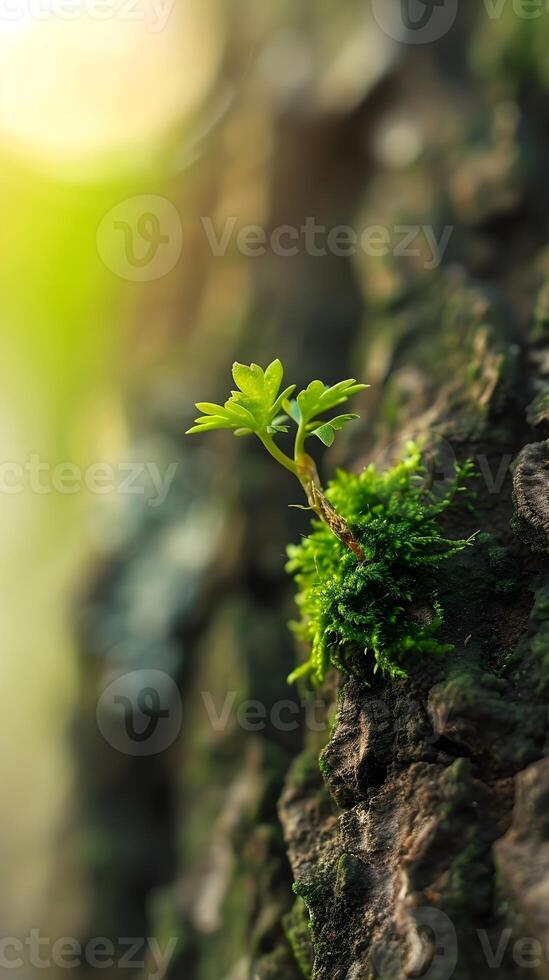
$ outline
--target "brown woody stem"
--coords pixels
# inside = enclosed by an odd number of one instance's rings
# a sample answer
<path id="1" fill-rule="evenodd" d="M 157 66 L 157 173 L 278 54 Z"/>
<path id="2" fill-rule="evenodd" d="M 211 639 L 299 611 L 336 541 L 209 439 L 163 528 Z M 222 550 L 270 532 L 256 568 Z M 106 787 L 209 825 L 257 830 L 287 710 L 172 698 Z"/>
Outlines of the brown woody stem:
<path id="1" fill-rule="evenodd" d="M 297 474 L 304 490 L 310 506 L 317 515 L 330 529 L 339 540 L 355 554 L 359 561 L 365 561 L 365 556 L 362 547 L 353 534 L 345 519 L 341 517 L 324 495 L 320 482 L 315 462 L 309 455 L 302 453 L 297 460 Z"/>

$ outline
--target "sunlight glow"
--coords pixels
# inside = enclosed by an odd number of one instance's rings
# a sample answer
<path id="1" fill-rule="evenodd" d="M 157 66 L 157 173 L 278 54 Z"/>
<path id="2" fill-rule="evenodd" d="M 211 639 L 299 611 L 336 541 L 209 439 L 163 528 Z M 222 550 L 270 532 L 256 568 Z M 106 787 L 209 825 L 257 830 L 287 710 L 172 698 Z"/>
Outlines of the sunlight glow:
<path id="1" fill-rule="evenodd" d="M 73 178 L 81 179 L 105 164 L 105 159 L 121 158 L 127 162 L 133 154 L 143 152 L 145 144 L 194 111 L 208 92 L 218 67 L 222 44 L 222 25 L 216 0 L 23 0 L 0 0 L 0 138 L 7 150 L 35 158 L 57 171 L 69 169 Z"/>

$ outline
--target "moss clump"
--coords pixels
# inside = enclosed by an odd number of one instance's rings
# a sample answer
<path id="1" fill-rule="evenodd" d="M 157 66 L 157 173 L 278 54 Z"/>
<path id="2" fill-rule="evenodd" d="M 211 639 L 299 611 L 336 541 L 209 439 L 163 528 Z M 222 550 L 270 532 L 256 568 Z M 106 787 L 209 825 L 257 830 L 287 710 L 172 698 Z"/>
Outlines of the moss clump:
<path id="1" fill-rule="evenodd" d="M 312 533 L 296 546 L 290 546 L 287 570 L 294 575 L 299 588 L 297 600 L 302 620 L 292 626 L 300 638 L 311 645 L 311 658 L 290 676 L 290 681 L 308 673 L 316 683 L 322 682 L 331 664 L 348 674 L 364 675 L 372 668 L 392 677 L 406 677 L 404 662 L 410 655 L 448 653 L 454 648 L 436 639 L 443 613 L 437 594 L 435 574 L 441 563 L 462 551 L 472 540 L 450 540 L 441 533 L 439 519 L 465 488 L 473 469 L 469 462 L 457 468 L 454 479 L 438 500 L 426 486 L 426 473 L 419 447 L 409 443 L 406 457 L 387 472 L 380 472 L 371 464 L 360 475 L 339 470 L 325 493 L 331 504 L 345 519 L 362 548 L 365 560 L 360 559 L 320 521 L 314 521 Z"/>
<path id="2" fill-rule="evenodd" d="M 537 680 L 537 689 L 539 694 L 545 696 L 549 690 L 549 579 L 546 575 L 536 588 L 534 606 L 531 613 L 529 635 L 518 648 L 523 660 L 527 659 L 533 666 Z"/>
<path id="3" fill-rule="evenodd" d="M 329 779 L 333 772 L 332 764 L 327 756 L 322 752 L 318 758 L 318 766 L 322 775 L 325 779 Z"/>
<path id="4" fill-rule="evenodd" d="M 297 898 L 291 911 L 283 920 L 283 924 L 288 942 L 292 950 L 295 959 L 303 975 L 309 980 L 312 976 L 314 961 L 314 955 L 311 938 L 309 912 L 303 899 Z"/>
<path id="5" fill-rule="evenodd" d="M 339 859 L 337 866 L 334 894 L 335 898 L 349 908 L 364 904 L 365 897 L 369 889 L 369 883 L 366 866 L 362 860 L 353 854 L 343 853 Z"/>

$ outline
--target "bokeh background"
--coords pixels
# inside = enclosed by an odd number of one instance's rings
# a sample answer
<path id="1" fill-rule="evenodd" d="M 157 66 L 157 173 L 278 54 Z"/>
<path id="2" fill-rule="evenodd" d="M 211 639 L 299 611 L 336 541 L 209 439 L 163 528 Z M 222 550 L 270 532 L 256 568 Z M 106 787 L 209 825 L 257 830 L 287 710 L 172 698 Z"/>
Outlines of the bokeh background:
<path id="1" fill-rule="evenodd" d="M 201 692 L 207 689 L 220 707 L 227 690 L 270 704 L 288 695 L 284 679 L 296 656 L 285 624 L 292 614 L 292 591 L 284 576 L 284 545 L 306 528 L 304 514 L 287 508 L 297 493 L 256 448 L 221 434 L 189 445 L 182 435 L 194 416 L 193 401 L 224 397 L 232 360 L 266 362 L 280 355 L 292 382 L 355 376 L 374 386 L 358 407 L 367 421 L 330 453 L 330 467 L 389 445 L 402 413 L 429 414 L 421 372 L 407 352 L 425 317 L 435 316 L 437 275 L 422 244 L 412 257 L 352 255 L 245 256 L 233 235 L 223 255 L 214 255 L 206 228 L 299 226 L 311 215 L 321 226 L 420 225 L 455 228 L 443 265 L 454 276 L 465 254 L 471 271 L 505 280 L 512 262 L 494 251 L 491 222 L 508 221 L 543 168 L 532 146 L 522 159 L 514 142 L 521 119 L 517 98 L 526 85 L 542 91 L 548 79 L 542 48 L 547 29 L 506 11 L 495 21 L 465 2 L 448 35 L 419 49 L 384 31 L 367 1 L 178 0 L 108 7 L 100 18 L 91 3 L 72 17 L 18 0 L 0 18 L 1 305 L 0 412 L 3 461 L 47 463 L 41 491 L 29 485 L 1 495 L 2 755 L 3 816 L 0 833 L 2 935 L 26 937 L 33 926 L 48 936 L 176 936 L 180 945 L 172 976 L 245 978 L 254 957 L 274 947 L 292 884 L 276 822 L 276 798 L 301 734 L 273 729 L 251 738 L 231 719 L 220 733 L 209 724 Z M 181 691 L 182 723 L 171 748 L 153 757 L 132 757 L 112 747 L 99 731 L 95 711 L 102 690 L 122 672 L 152 669 L 169 673 Z M 149 480 L 141 494 L 95 491 L 61 492 L 48 481 L 52 466 L 73 463 L 84 473 L 95 464 L 153 463 L 163 475 L 177 465 L 166 499 L 157 507 Z M 544 240 L 544 218 L 530 215 L 529 234 Z M 422 295 L 411 320 L 401 314 L 408 296 Z M 533 242 L 514 239 L 515 258 Z M 463 158 L 465 133 L 476 153 Z"/>

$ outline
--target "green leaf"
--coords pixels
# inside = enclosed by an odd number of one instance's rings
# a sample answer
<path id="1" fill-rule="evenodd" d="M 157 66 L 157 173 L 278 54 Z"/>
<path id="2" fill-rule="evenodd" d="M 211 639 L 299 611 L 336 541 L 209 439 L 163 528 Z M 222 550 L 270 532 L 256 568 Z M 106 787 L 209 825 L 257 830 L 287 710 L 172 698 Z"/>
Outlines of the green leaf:
<path id="1" fill-rule="evenodd" d="M 196 408 L 200 411 L 206 415 L 217 416 L 225 416 L 228 414 L 226 409 L 222 406 L 212 403 L 204 402 L 196 403 Z"/>
<path id="2" fill-rule="evenodd" d="M 235 383 L 240 391 L 253 398 L 260 397 L 264 386 L 264 372 L 258 365 L 254 364 L 248 366 L 235 362 L 232 369 L 232 373 Z"/>
<path id="3" fill-rule="evenodd" d="M 273 405 L 273 413 L 275 414 L 279 413 L 286 403 L 290 395 L 295 391 L 296 385 L 292 385 L 285 388 L 282 392 L 277 398 Z"/>
<path id="4" fill-rule="evenodd" d="M 348 379 L 326 389 L 319 400 L 319 411 L 323 412 L 345 402 L 349 397 L 362 391 L 370 386 L 358 383 L 353 379 Z"/>
<path id="5" fill-rule="evenodd" d="M 240 390 L 232 393 L 231 398 L 225 407 L 238 406 L 248 411 L 251 417 L 253 427 L 256 432 L 265 431 L 279 411 L 281 401 L 285 394 L 277 398 L 283 375 L 283 369 L 280 360 L 274 360 L 265 371 L 257 364 L 253 364 L 248 367 L 237 362 L 233 366 L 233 377 Z"/>
<path id="6" fill-rule="evenodd" d="M 348 422 L 359 419 L 361 417 L 356 414 L 347 414 L 338 416 L 330 420 L 328 424 L 329 424 L 337 431 L 341 430 Z"/>
<path id="7" fill-rule="evenodd" d="M 307 421 L 314 416 L 317 412 L 321 397 L 326 389 L 326 387 L 323 382 L 319 380 L 315 380 L 310 383 L 307 388 L 299 393 L 297 397 L 297 402 L 303 419 Z"/>
<path id="8" fill-rule="evenodd" d="M 280 414 L 283 403 L 295 391 L 295 385 L 288 387 L 278 394 L 283 378 L 283 365 L 277 358 L 264 370 L 257 364 L 246 365 L 235 362 L 232 372 L 238 390 L 232 391 L 230 397 L 223 406 L 208 402 L 197 403 L 197 408 L 204 414 L 188 432 L 193 433 L 208 431 L 221 428 L 232 429 L 240 435 L 244 431 L 259 434 L 272 434 L 288 431 L 284 423 L 288 416 Z"/>
<path id="9" fill-rule="evenodd" d="M 321 442 L 328 447 L 332 445 L 335 439 L 335 430 L 329 423 L 325 423 L 311 433 L 318 437 Z"/>
<path id="10" fill-rule="evenodd" d="M 329 425 L 336 431 L 342 430 L 348 422 L 359 419 L 360 416 L 353 414 L 344 415 L 338 416 L 324 423 L 317 419 L 308 423 L 307 429 L 310 434 L 315 434 L 315 430 L 321 425 Z"/>
<path id="11" fill-rule="evenodd" d="M 254 418 L 253 413 L 243 405 L 230 399 L 226 402 L 225 407 L 226 417 L 236 422 L 240 425 L 244 424 L 253 426 Z"/>
<path id="12" fill-rule="evenodd" d="M 264 374 L 266 391 L 273 403 L 279 391 L 283 377 L 283 367 L 280 360 L 276 358 L 267 368 Z"/>
<path id="13" fill-rule="evenodd" d="M 347 414 L 338 416 L 323 424 L 311 430 L 311 434 L 316 436 L 328 447 L 332 445 L 334 441 L 336 431 L 340 430 L 349 422 L 360 418 L 355 414 Z M 311 423 L 314 425 L 317 423 Z"/>
<path id="14" fill-rule="evenodd" d="M 323 423 L 317 416 L 346 401 L 348 397 L 369 387 L 348 379 L 328 388 L 321 380 L 314 380 L 292 400 L 296 385 L 291 385 L 280 391 L 283 379 L 283 365 L 279 359 L 274 359 L 265 370 L 256 363 L 247 365 L 235 362 L 231 371 L 237 387 L 223 405 L 207 402 L 197 403 L 197 407 L 202 414 L 188 431 L 189 434 L 220 429 L 231 429 L 238 435 L 254 433 L 263 439 L 289 431 L 286 423 L 289 417 L 299 426 L 303 434 L 315 435 L 327 446 L 332 445 L 337 431 L 358 415 L 341 415 Z"/>
<path id="15" fill-rule="evenodd" d="M 195 425 L 186 431 L 186 434 L 190 434 L 218 429 L 231 429 L 234 427 L 232 423 L 226 419 L 213 417 L 212 415 L 195 419 Z"/>
<path id="16" fill-rule="evenodd" d="M 301 421 L 301 411 L 298 404 L 296 400 L 284 399 L 283 407 L 287 413 L 298 425 Z"/>
<path id="17" fill-rule="evenodd" d="M 297 397 L 297 403 L 302 417 L 309 422 L 318 415 L 344 402 L 352 395 L 364 390 L 369 386 L 357 383 L 354 379 L 349 379 L 330 387 L 318 380 L 311 382 L 307 388 L 299 393 Z"/>

